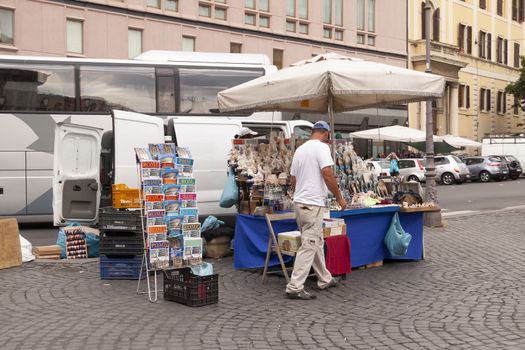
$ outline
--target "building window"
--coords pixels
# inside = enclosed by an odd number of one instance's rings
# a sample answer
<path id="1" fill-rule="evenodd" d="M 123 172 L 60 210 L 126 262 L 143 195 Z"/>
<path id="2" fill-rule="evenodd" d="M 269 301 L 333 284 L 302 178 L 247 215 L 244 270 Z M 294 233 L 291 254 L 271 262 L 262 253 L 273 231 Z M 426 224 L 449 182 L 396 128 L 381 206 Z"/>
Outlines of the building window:
<path id="1" fill-rule="evenodd" d="M 128 58 L 132 59 L 133 58 L 134 58 L 142 53 L 142 30 L 138 29 L 129 28 L 128 31 Z"/>
<path id="2" fill-rule="evenodd" d="M 242 44 L 240 43 L 231 42 L 230 45 L 230 53 L 241 53 L 242 51 Z"/>
<path id="3" fill-rule="evenodd" d="M 283 50 L 279 49 L 273 49 L 273 65 L 275 65 L 278 69 L 282 69 L 283 67 Z"/>
<path id="4" fill-rule="evenodd" d="M 341 30 L 335 30 L 335 34 L 334 38 L 337 40 L 338 40 L 342 41 L 343 39 L 343 31 Z"/>
<path id="5" fill-rule="evenodd" d="M 513 113 L 514 115 L 518 115 L 519 113 L 519 100 L 517 96 L 514 96 L 513 109 Z"/>
<path id="6" fill-rule="evenodd" d="M 308 19 L 308 0 L 285 0 L 287 1 L 286 14 L 289 17 L 297 17 L 301 19 Z"/>
<path id="7" fill-rule="evenodd" d="M 215 18 L 221 20 L 226 20 L 226 8 L 219 7 L 215 7 Z"/>
<path id="8" fill-rule="evenodd" d="M 489 112 L 491 109 L 491 91 L 492 90 L 488 89 L 481 88 L 480 91 L 479 101 L 480 111 L 485 112 Z"/>
<path id="9" fill-rule="evenodd" d="M 487 7 L 486 0 L 479 0 L 479 7 L 482 9 L 487 9 Z"/>
<path id="10" fill-rule="evenodd" d="M 514 43 L 514 56 L 513 65 L 515 68 L 519 68 L 520 66 L 520 44 L 518 43 Z"/>
<path id="11" fill-rule="evenodd" d="M 13 29 L 13 25 L 14 11 L 9 9 L 0 8 L 0 43 L 5 44 L 14 44 Z"/>
<path id="12" fill-rule="evenodd" d="M 463 108 L 469 109 L 470 107 L 470 88 L 469 86 L 464 84 L 460 84 L 459 86 L 458 97 L 458 107 Z"/>
<path id="13" fill-rule="evenodd" d="M 178 11 L 178 0 L 165 0 L 165 2 L 164 6 L 166 10 L 174 11 Z"/>
<path id="14" fill-rule="evenodd" d="M 268 13 L 269 11 L 269 0 L 245 0 L 245 7 L 247 10 L 245 13 L 245 24 L 256 25 L 257 17 L 259 18 L 259 27 L 270 28 L 270 17 Z"/>
<path id="15" fill-rule="evenodd" d="M 507 39 L 504 39 L 498 36 L 497 41 L 497 53 L 496 51 L 497 57 L 497 62 L 500 63 L 507 64 L 508 62 L 508 43 Z"/>
<path id="16" fill-rule="evenodd" d="M 357 43 L 370 45 L 375 46 L 375 0 L 357 0 L 356 15 L 357 13 Z"/>
<path id="17" fill-rule="evenodd" d="M 251 13 L 245 13 L 245 24 L 254 25 L 255 27 L 256 23 L 256 15 Z"/>
<path id="18" fill-rule="evenodd" d="M 286 21 L 286 30 L 290 32 L 295 32 L 296 30 L 296 22 L 294 21 Z"/>
<path id="19" fill-rule="evenodd" d="M 302 34 L 308 34 L 308 24 L 304 23 L 299 23 L 299 33 Z"/>
<path id="20" fill-rule="evenodd" d="M 478 54 L 480 58 L 484 58 L 488 60 L 491 60 L 491 34 L 483 31 L 479 31 L 478 46 Z"/>
<path id="21" fill-rule="evenodd" d="M 470 54 L 472 54 L 472 27 L 460 23 L 459 25 L 458 32 L 458 45 L 460 52 Z"/>
<path id="22" fill-rule="evenodd" d="M 67 53 L 83 54 L 83 22 L 78 20 L 67 19 Z"/>
<path id="23" fill-rule="evenodd" d="M 147 6 L 149 7 L 160 8 L 160 0 L 147 0 Z"/>
<path id="24" fill-rule="evenodd" d="M 506 93 L 502 91 L 498 91 L 497 96 L 497 113 L 502 114 L 506 113 Z"/>
<path id="25" fill-rule="evenodd" d="M 324 27 L 323 30 L 323 37 L 326 38 L 332 38 L 332 29 L 328 27 Z"/>
<path id="26" fill-rule="evenodd" d="M 183 36 L 182 39 L 182 51 L 190 52 L 194 52 L 195 50 L 195 37 L 187 36 Z"/>
<path id="27" fill-rule="evenodd" d="M 431 40 L 439 42 L 440 38 L 440 9 L 438 8 L 433 10 L 431 8 L 430 10 L 431 30 L 430 34 Z M 425 4 L 424 1 L 421 5 L 421 26 L 422 39 L 426 39 L 426 15 Z"/>
<path id="28" fill-rule="evenodd" d="M 520 22 L 520 23 L 524 21 L 524 13 L 525 1 L 523 0 L 512 0 L 512 20 Z"/>
<path id="29" fill-rule="evenodd" d="M 270 17 L 266 16 L 259 15 L 259 26 L 262 27 L 269 28 L 270 26 Z"/>
<path id="30" fill-rule="evenodd" d="M 201 4 L 199 6 L 199 15 L 205 17 L 211 17 L 211 5 L 207 5 Z"/>
<path id="31" fill-rule="evenodd" d="M 497 0 L 497 13 L 499 16 L 503 16 L 503 0 Z"/>

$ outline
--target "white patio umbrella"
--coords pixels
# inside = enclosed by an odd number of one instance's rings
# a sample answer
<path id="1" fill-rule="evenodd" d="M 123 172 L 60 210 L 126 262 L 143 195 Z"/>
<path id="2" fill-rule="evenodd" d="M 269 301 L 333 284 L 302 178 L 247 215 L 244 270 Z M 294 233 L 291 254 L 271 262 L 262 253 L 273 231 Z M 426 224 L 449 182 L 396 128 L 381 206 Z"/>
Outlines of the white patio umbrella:
<path id="1" fill-rule="evenodd" d="M 441 137 L 449 144 L 455 147 L 474 147 L 478 148 L 482 146 L 482 144 L 478 142 L 474 141 L 470 139 L 457 136 L 449 135 L 445 135 Z"/>
<path id="2" fill-rule="evenodd" d="M 376 141 L 393 141 L 409 143 L 412 142 L 422 142 L 426 140 L 426 135 L 425 131 L 397 125 L 386 127 L 371 129 L 350 133 L 351 137 L 369 139 Z M 442 141 L 441 137 L 434 135 L 434 142 Z"/>
<path id="3" fill-rule="evenodd" d="M 332 139 L 334 143 L 333 130 L 333 113 L 389 104 L 413 102 L 442 97 L 445 81 L 442 76 L 435 75 L 345 56 L 333 53 L 327 53 L 296 63 L 289 67 L 219 92 L 218 97 L 218 105 L 221 112 L 236 111 L 288 111 L 327 112 L 332 130 Z"/>

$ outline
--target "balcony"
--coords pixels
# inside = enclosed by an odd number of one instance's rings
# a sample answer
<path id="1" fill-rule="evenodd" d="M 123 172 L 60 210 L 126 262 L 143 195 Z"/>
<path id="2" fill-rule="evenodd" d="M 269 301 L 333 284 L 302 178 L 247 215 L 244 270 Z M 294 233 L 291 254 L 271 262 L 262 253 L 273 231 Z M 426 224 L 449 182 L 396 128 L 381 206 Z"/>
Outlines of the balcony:
<path id="1" fill-rule="evenodd" d="M 457 82 L 459 70 L 467 65 L 462 55 L 458 46 L 448 44 L 439 42 L 431 41 L 430 46 L 430 55 L 432 70 L 433 74 L 438 74 L 444 76 L 448 81 Z M 417 40 L 409 40 L 409 51 L 410 59 L 415 69 L 419 71 L 425 71 L 426 61 L 426 49 L 425 40 L 421 39 Z"/>

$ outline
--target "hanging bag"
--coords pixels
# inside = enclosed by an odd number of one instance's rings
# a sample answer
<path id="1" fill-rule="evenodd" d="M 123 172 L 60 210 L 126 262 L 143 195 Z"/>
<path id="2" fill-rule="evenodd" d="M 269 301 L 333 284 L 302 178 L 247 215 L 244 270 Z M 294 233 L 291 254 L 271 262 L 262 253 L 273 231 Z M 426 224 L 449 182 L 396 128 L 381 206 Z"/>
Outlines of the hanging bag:
<path id="1" fill-rule="evenodd" d="M 384 238 L 384 243 L 386 246 L 392 257 L 397 257 L 404 256 L 407 252 L 412 237 L 409 233 L 405 232 L 400 223 L 398 213 L 396 212 L 393 217 L 389 228 Z"/>
<path id="2" fill-rule="evenodd" d="M 228 169 L 228 176 L 220 200 L 220 207 L 225 208 L 229 208 L 238 203 L 238 189 L 235 178 L 235 175 L 232 168 L 230 166 Z"/>

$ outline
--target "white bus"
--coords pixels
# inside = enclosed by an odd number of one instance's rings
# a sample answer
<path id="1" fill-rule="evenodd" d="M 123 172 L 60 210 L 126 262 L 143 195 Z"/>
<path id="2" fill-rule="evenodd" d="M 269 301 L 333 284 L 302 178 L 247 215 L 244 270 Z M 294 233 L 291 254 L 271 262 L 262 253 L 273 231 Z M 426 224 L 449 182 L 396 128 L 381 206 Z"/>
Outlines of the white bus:
<path id="1" fill-rule="evenodd" d="M 266 55 L 248 54 L 197 53 L 158 51 L 149 51 L 133 60 L 0 56 L 0 216 L 16 217 L 23 221 L 47 221 L 52 219 L 52 185 L 54 134 L 56 123 L 61 122 L 90 126 L 110 130 L 112 121 L 110 111 L 114 109 L 166 117 L 191 118 L 212 118 L 236 117 L 231 119 L 254 120 L 281 120 L 281 113 L 256 113 L 252 115 L 225 115 L 218 112 L 216 98 L 217 92 L 276 70 Z"/>

